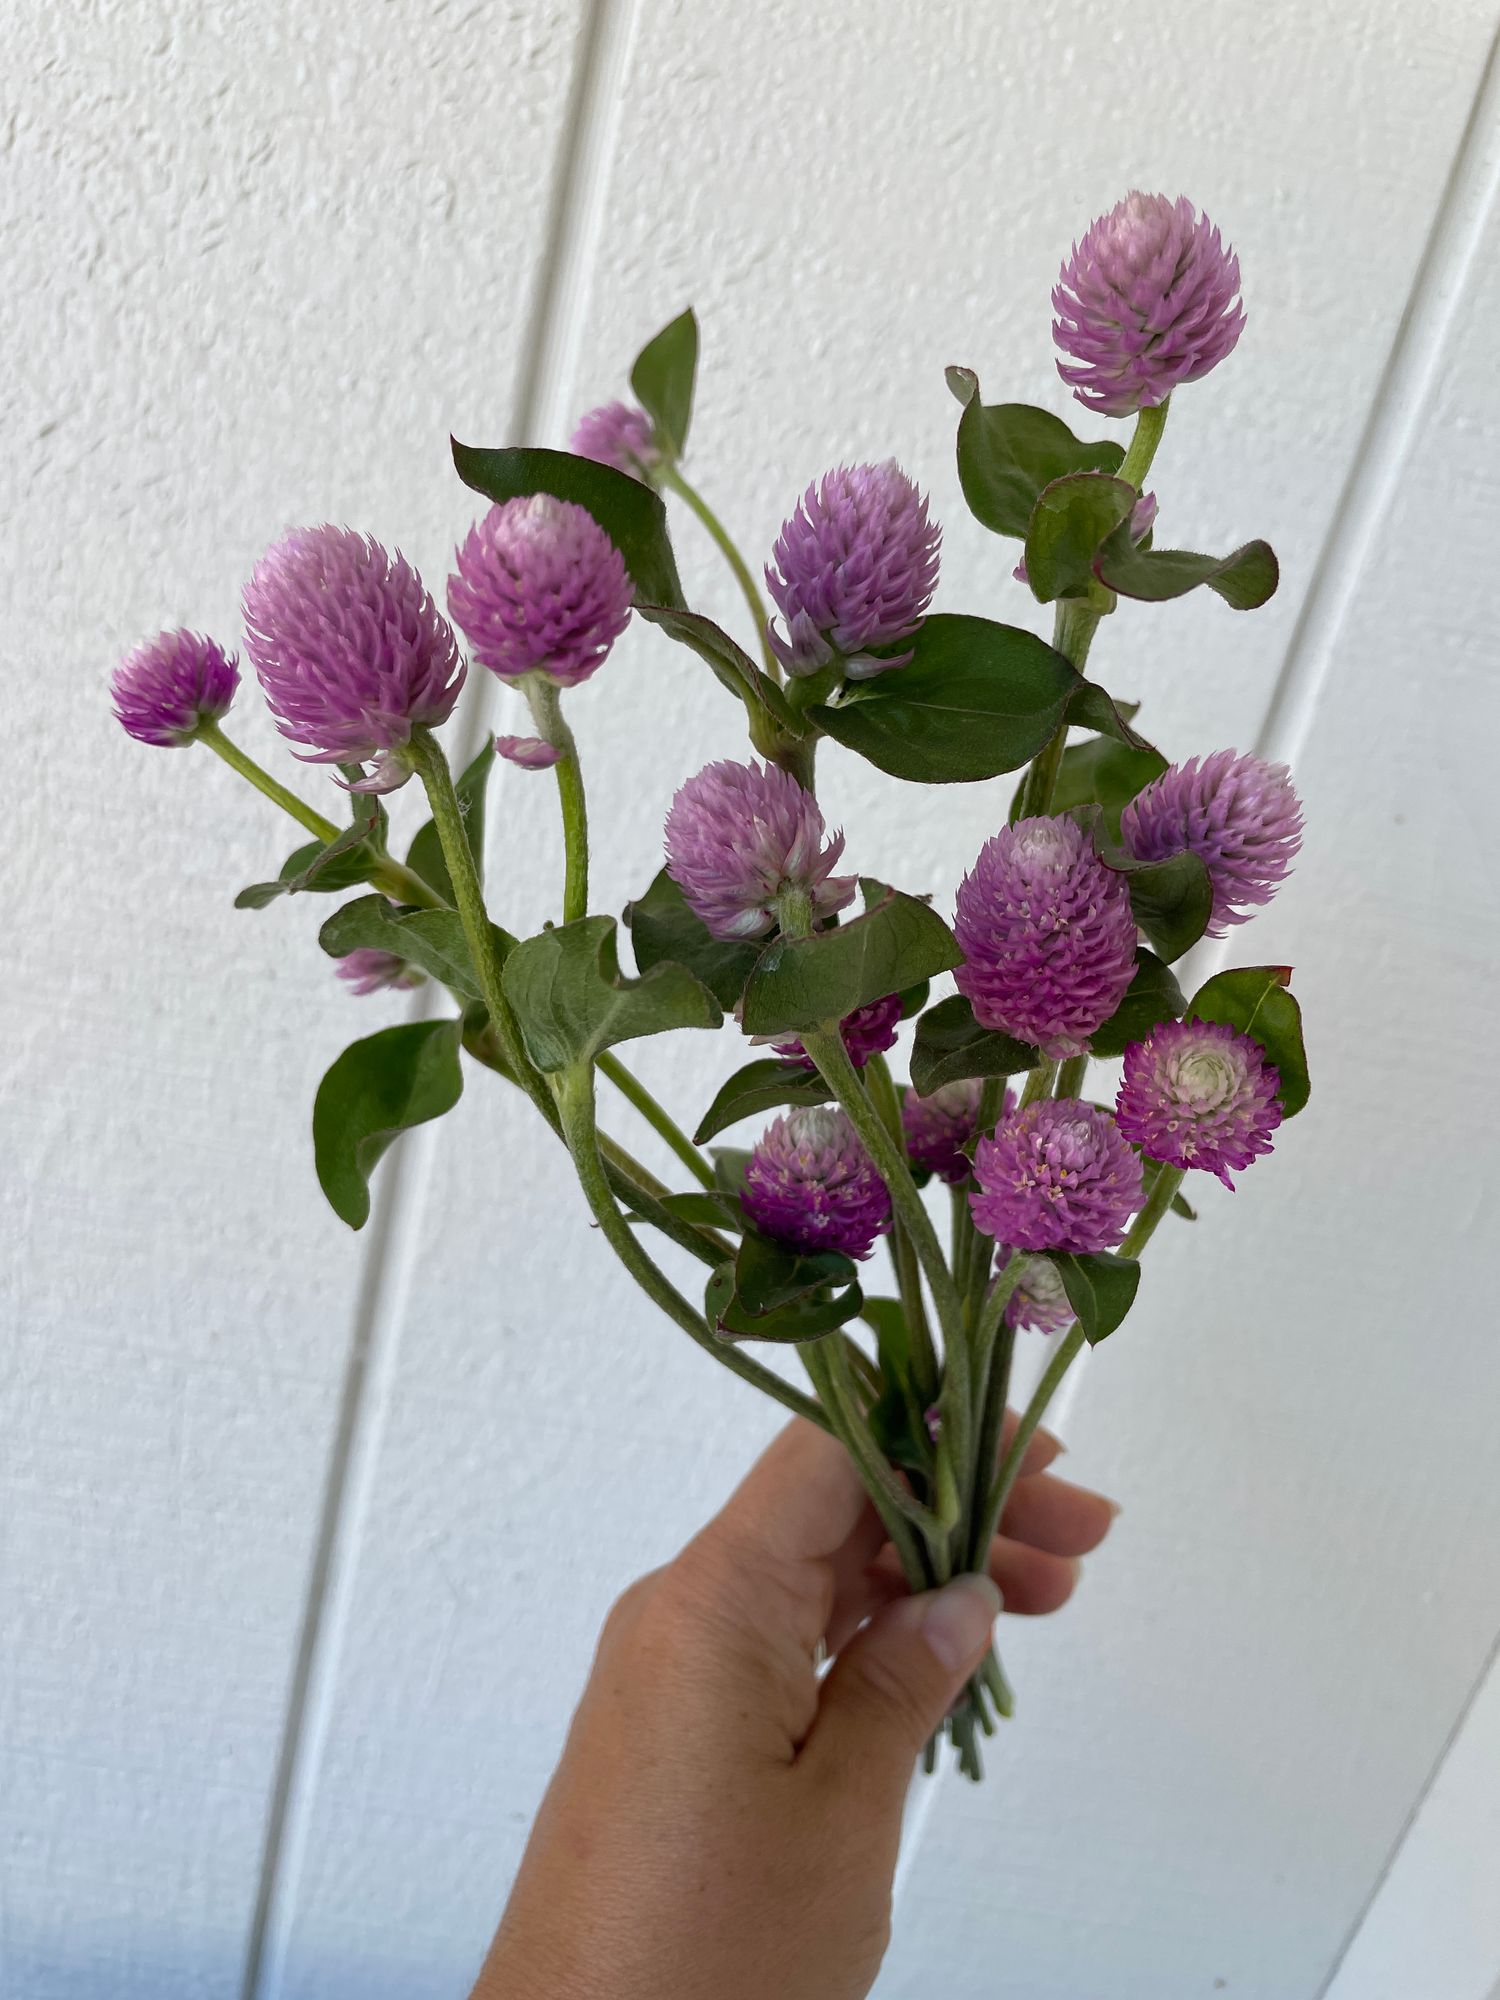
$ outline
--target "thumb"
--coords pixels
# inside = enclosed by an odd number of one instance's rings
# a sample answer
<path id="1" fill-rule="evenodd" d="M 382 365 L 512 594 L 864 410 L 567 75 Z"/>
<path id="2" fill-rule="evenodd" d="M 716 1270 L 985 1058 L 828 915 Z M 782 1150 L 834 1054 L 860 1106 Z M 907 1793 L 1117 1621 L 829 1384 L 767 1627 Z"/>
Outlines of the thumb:
<path id="1" fill-rule="evenodd" d="M 1002 1603 L 1000 1593 L 988 1575 L 965 1574 L 933 1592 L 903 1598 L 886 1608 L 842 1651 L 823 1685 L 817 1718 L 803 1751 L 803 1761 L 824 1764 L 833 1783 L 854 1778 L 889 1790 L 892 1807 L 899 1809 L 914 1761 L 983 1656 Z"/>

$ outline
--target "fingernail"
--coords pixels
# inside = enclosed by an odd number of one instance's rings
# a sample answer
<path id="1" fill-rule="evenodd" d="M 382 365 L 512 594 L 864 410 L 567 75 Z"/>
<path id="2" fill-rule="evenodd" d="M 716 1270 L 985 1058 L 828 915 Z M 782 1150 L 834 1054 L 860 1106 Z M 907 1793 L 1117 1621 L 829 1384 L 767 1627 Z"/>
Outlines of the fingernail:
<path id="1" fill-rule="evenodd" d="M 1112 1521 L 1118 1519 L 1123 1510 L 1122 1504 L 1114 1501 L 1107 1502 L 1109 1507 Z"/>
<path id="2" fill-rule="evenodd" d="M 951 1582 L 928 1598 L 921 1633 L 931 1650 L 950 1672 L 958 1672 L 983 1648 L 1002 1606 L 1001 1592 L 987 1575 L 967 1574 Z"/>

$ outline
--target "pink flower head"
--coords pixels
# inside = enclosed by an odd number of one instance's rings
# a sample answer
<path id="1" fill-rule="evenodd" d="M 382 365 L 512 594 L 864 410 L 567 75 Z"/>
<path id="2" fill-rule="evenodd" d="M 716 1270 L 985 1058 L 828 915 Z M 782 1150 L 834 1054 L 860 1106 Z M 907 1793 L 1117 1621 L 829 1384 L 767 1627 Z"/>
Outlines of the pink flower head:
<path id="1" fill-rule="evenodd" d="M 1125 878 L 1099 861 L 1090 837 L 1069 817 L 1027 818 L 991 837 L 959 888 L 954 929 L 966 961 L 954 976 L 980 1024 L 1037 1045 L 1048 1058 L 1086 1053 L 1089 1036 L 1113 1014 L 1135 974 L 1136 929 Z"/>
<path id="2" fill-rule="evenodd" d="M 327 526 L 294 530 L 264 553 L 243 592 L 248 652 L 282 734 L 308 747 L 298 754 L 315 763 L 362 763 L 376 759 L 376 769 L 359 789 L 394 789 L 411 774 L 403 753 L 415 727 L 436 728 L 450 715 L 466 676 L 454 636 L 418 575 L 401 554 L 349 529 Z"/>
<path id="3" fill-rule="evenodd" d="M 839 656 L 850 679 L 871 677 L 911 658 L 876 658 L 865 650 L 909 637 L 919 627 L 936 587 L 941 529 L 929 520 L 926 499 L 893 459 L 882 463 L 837 467 L 808 488 L 794 513 L 784 522 L 765 575 L 769 590 L 787 624 L 784 638 L 772 623 L 770 641 L 788 673 L 812 674 Z"/>
<path id="4" fill-rule="evenodd" d="M 754 937 L 770 931 L 777 921 L 778 897 L 786 890 L 802 890 L 810 899 L 815 920 L 830 916 L 853 901 L 857 878 L 832 874 L 845 846 L 841 830 L 825 842 L 825 821 L 814 797 L 778 766 L 722 761 L 707 765 L 677 791 L 666 819 L 665 834 L 667 872 L 680 887 L 688 904 L 714 937 L 727 940 Z"/>
<path id="5" fill-rule="evenodd" d="M 1215 229 L 1188 201 L 1134 191 L 1088 229 L 1065 263 L 1052 295 L 1054 343 L 1070 360 L 1058 362 L 1059 373 L 1082 403 L 1118 418 L 1164 403 L 1179 384 L 1200 379 L 1234 350 L 1244 323 L 1238 260 Z"/>
<path id="6" fill-rule="evenodd" d="M 448 607 L 469 640 L 474 659 L 503 678 L 540 671 L 564 687 L 579 684 L 596 672 L 629 620 L 634 588 L 619 550 L 585 508 L 538 492 L 494 506 L 474 527 L 456 553 L 457 573 L 449 578 Z"/>
<path id="7" fill-rule="evenodd" d="M 1007 1303 L 1004 1314 L 1006 1324 L 1014 1330 L 1028 1329 L 1045 1334 L 1059 1332 L 1071 1324 L 1075 1316 L 1057 1267 L 1045 1257 L 1033 1256 L 1025 1259 L 1021 1268 L 1021 1276 Z M 997 1274 L 1008 1262 L 1012 1252 L 1006 1247 L 1000 1246 L 996 1258 Z"/>
<path id="8" fill-rule="evenodd" d="M 953 1186 L 965 1180 L 973 1169 L 966 1149 L 976 1137 L 983 1087 L 979 1079 L 968 1079 L 941 1086 L 929 1096 L 921 1096 L 914 1087 L 907 1091 L 902 1102 L 902 1126 L 908 1155 L 915 1167 L 932 1173 Z M 1001 1115 L 1015 1108 L 1014 1092 L 1006 1090 Z"/>
<path id="9" fill-rule="evenodd" d="M 898 994 L 890 994 L 845 1015 L 840 1025 L 845 1048 L 854 1067 L 862 1069 L 875 1054 L 883 1053 L 895 1044 L 903 1005 Z M 792 1066 L 812 1072 L 816 1067 L 800 1040 L 751 1037 L 754 1042 L 770 1040 L 776 1054 Z"/>
<path id="10" fill-rule="evenodd" d="M 238 664 L 212 640 L 183 629 L 165 631 L 131 651 L 116 669 L 111 686 L 116 718 L 129 735 L 139 742 L 158 747 L 177 747 L 192 743 L 202 723 L 215 721 L 229 709 L 239 682 Z"/>
<path id="11" fill-rule="evenodd" d="M 1278 1073 L 1258 1043 L 1229 1024 L 1190 1020 L 1161 1022 L 1144 1041 L 1126 1046 L 1116 1117 L 1121 1131 L 1153 1158 L 1172 1166 L 1210 1170 L 1232 1189 L 1231 1170 L 1241 1170 L 1272 1149 L 1272 1136 L 1282 1120 Z"/>
<path id="12" fill-rule="evenodd" d="M 415 988 L 423 984 L 425 976 L 421 970 L 396 954 L 375 948 L 359 948 L 339 958 L 335 974 L 348 985 L 354 994 L 364 996 L 383 990 Z"/>
<path id="13" fill-rule="evenodd" d="M 1000 1242 L 1028 1251 L 1059 1250 L 1082 1254 L 1111 1250 L 1119 1244 L 1142 1198 L 1143 1176 L 1140 1160 L 1107 1112 L 1078 1099 L 1041 1099 L 1001 1120 L 992 1138 L 979 1139 L 974 1170 L 980 1189 L 968 1198 L 977 1227 Z"/>
<path id="14" fill-rule="evenodd" d="M 656 441 L 652 422 L 643 409 L 621 401 L 614 401 L 588 411 L 576 426 L 569 447 L 571 453 L 611 467 L 650 484 L 663 455 Z"/>
<path id="15" fill-rule="evenodd" d="M 1208 936 L 1221 937 L 1227 927 L 1247 922 L 1253 907 L 1266 904 L 1289 872 L 1300 847 L 1303 828 L 1300 803 L 1285 766 L 1228 749 L 1169 768 L 1126 806 L 1121 818 L 1121 841 L 1135 858 L 1154 862 L 1187 850 L 1198 854 L 1206 865 L 1214 892 Z"/>
<path id="16" fill-rule="evenodd" d="M 876 1238 L 890 1226 L 890 1195 L 846 1115 L 838 1110 L 818 1107 L 796 1110 L 772 1122 L 751 1154 L 741 1193 L 742 1205 L 753 1224 L 764 1234 L 793 1247 L 808 1250 L 835 1250 L 856 1259 L 867 1256 Z"/>

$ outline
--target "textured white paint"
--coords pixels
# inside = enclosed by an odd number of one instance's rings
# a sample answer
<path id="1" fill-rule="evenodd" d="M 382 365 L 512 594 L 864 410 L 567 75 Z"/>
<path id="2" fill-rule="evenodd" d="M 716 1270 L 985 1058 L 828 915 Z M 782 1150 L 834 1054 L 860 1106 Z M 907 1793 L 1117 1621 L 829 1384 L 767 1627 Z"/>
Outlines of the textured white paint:
<path id="1" fill-rule="evenodd" d="M 269 1880 L 263 2000 L 449 2000 L 483 1948 L 609 1598 L 722 1495 L 776 1418 L 642 1307 L 584 1220 L 559 1151 L 489 1078 L 402 1164 L 387 1254 L 371 1265 L 315 1201 L 303 1129 L 314 1078 L 355 1017 L 310 948 L 317 911 L 229 912 L 226 892 L 277 858 L 281 834 L 217 772 L 121 746 L 89 707 L 111 652 L 163 614 L 230 626 L 233 584 L 264 538 L 297 514 L 368 522 L 435 569 L 471 510 L 443 464 L 445 430 L 494 442 L 616 392 L 639 339 L 691 298 L 706 332 L 692 471 L 759 553 L 800 486 L 835 456 L 900 452 L 947 524 L 943 603 L 1034 619 L 1002 547 L 962 514 L 942 363 L 971 362 L 989 391 L 1065 405 L 1051 371 L 1046 296 L 1064 240 L 1132 180 L 1193 191 L 1241 249 L 1252 323 L 1232 368 L 1179 399 L 1158 469 L 1166 539 L 1213 547 L 1263 531 L 1283 553 L 1283 593 L 1252 619 L 1207 601 L 1126 612 L 1100 637 L 1098 667 L 1174 752 L 1256 738 L 1375 401 L 1486 58 L 1489 7 L 1211 10 L 996 5 L 725 9 L 611 0 L 581 44 L 579 6 L 355 8 L 26 10 L 5 209 L 7 350 L 25 354 L 6 605 L 29 687 L 48 672 L 80 697 L 89 788 L 60 787 L 61 718 L 28 704 L 13 769 L 25 964 L 4 1060 L 21 1100 L 1 1362 L 0 1990 L 30 1999 L 237 1991 L 278 1767 L 291 1780 Z M 885 1995 L 1167 2000 L 1205 1993 L 1313 2000 L 1426 1782 L 1496 1627 L 1491 1416 L 1500 1382 L 1480 1281 L 1496 1162 L 1463 1049 L 1500 969 L 1475 805 L 1496 713 L 1486 585 L 1495 518 L 1492 282 L 1464 297 L 1438 403 L 1333 649 L 1300 768 L 1313 828 L 1300 873 L 1236 954 L 1298 961 L 1320 1093 L 1273 1161 L 1163 1242 L 1130 1334 L 1097 1356 L 1071 1407 L 1076 1467 L 1124 1496 L 1127 1510 L 1074 1610 L 1006 1640 L 1024 1706 L 981 1793 L 945 1784 L 910 1855 Z M 615 908 L 648 880 L 673 784 L 735 743 L 734 712 L 692 657 L 638 630 L 575 705 L 602 841 L 594 907 Z M 823 789 L 860 865 L 946 896 L 1009 790 L 898 791 L 830 751 Z M 496 787 L 490 866 L 525 865 L 496 914 L 522 931 L 552 915 L 558 862 L 547 782 L 507 772 Z M 279 1739 L 329 1477 L 336 1558 L 284 1767 Z M 688 1109 L 736 1062 L 731 1039 L 640 1050 L 640 1072 Z M 705 608 L 737 625 L 738 603 L 690 521 L 678 551 Z M 333 1450 L 352 1327 L 375 1335 L 378 1367 L 347 1401 L 353 1451 Z M 553 182 L 578 47 L 591 52 L 570 175 Z M 1452 1062 L 1421 1059 L 1416 1024 L 1435 1008 Z M 1358 759 L 1376 741 L 1399 747 L 1373 793 Z M 1401 1082 L 1419 1083 L 1420 1118 L 1398 1139 Z"/>

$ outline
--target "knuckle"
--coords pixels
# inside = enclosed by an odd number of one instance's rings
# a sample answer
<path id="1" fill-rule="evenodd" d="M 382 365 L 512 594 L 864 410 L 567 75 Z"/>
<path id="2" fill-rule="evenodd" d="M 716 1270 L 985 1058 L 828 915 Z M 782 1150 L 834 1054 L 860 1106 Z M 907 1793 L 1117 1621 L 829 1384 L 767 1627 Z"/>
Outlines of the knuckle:
<path id="1" fill-rule="evenodd" d="M 899 1671 L 892 1662 L 879 1653 L 873 1653 L 856 1663 L 854 1673 L 856 1698 L 867 1708 L 894 1725 L 916 1750 L 920 1748 L 932 1728 L 931 1717 L 935 1702 L 934 1691 L 926 1677 L 918 1678 L 907 1672 Z"/>

